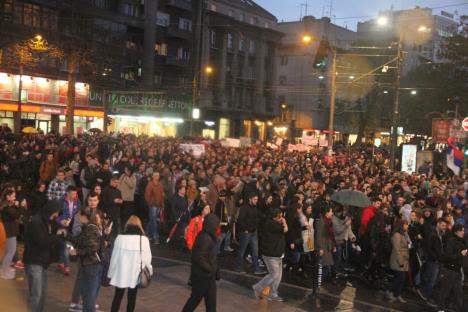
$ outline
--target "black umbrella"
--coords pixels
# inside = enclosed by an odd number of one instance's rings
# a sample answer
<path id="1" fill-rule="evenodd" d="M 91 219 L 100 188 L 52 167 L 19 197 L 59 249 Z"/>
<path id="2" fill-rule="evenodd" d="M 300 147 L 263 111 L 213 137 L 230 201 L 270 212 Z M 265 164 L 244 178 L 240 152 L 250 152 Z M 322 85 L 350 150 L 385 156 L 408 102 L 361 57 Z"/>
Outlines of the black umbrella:
<path id="1" fill-rule="evenodd" d="M 331 197 L 332 200 L 342 205 L 352 206 L 359 207 L 367 207 L 371 205 L 371 202 L 367 196 L 363 193 L 358 191 L 352 190 L 343 190 L 333 194 Z"/>

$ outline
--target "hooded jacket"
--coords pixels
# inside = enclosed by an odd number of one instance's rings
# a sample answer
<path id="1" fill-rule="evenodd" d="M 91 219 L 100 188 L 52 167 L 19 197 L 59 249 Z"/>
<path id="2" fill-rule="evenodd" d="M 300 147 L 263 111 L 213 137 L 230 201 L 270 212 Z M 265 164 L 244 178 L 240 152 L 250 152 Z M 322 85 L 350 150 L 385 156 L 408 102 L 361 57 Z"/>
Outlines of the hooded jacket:
<path id="1" fill-rule="evenodd" d="M 192 251 L 192 256 L 191 279 L 196 280 L 204 279 L 207 280 L 215 279 L 217 274 L 218 268 L 215 246 L 216 248 L 216 231 L 219 226 L 220 222 L 219 218 L 215 215 L 211 213 L 205 217 L 203 224 L 203 229 L 196 238 Z"/>
<path id="2" fill-rule="evenodd" d="M 43 268 L 47 269 L 51 262 L 51 251 L 54 246 L 61 241 L 60 237 L 52 233 L 50 227 L 51 223 L 50 216 L 55 213 L 60 211 L 61 207 L 59 201 L 48 201 L 44 207 L 37 213 L 33 216 L 29 222 L 25 232 L 25 241 L 24 258 L 23 260 L 25 264 L 33 264 L 42 266 Z"/>

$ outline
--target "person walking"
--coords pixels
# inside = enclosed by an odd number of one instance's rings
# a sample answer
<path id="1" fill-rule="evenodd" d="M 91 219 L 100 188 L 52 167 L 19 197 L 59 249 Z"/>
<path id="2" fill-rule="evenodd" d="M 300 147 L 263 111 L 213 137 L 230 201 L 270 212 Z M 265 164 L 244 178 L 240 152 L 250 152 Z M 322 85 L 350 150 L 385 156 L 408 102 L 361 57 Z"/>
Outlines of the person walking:
<path id="1" fill-rule="evenodd" d="M 135 309 L 138 287 L 138 278 L 142 268 L 148 267 L 152 275 L 153 270 L 151 262 L 152 256 L 149 241 L 144 232 L 141 221 L 137 216 L 133 215 L 129 217 L 124 229 L 123 234 L 118 235 L 115 241 L 110 262 L 109 269 L 107 276 L 110 280 L 110 285 L 115 286 L 115 291 L 110 312 L 118 312 L 120 308 L 121 302 L 126 289 L 127 291 L 127 312 L 133 312 Z"/>
<path id="2" fill-rule="evenodd" d="M 262 292 L 266 287 L 270 287 L 270 291 L 268 300 L 273 301 L 284 301 L 284 299 L 278 295 L 278 289 L 282 276 L 282 259 L 286 245 L 285 233 L 288 233 L 288 226 L 286 221 L 283 217 L 282 212 L 278 207 L 271 210 L 271 218 L 265 221 L 262 239 L 263 253 L 263 259 L 267 267 L 268 273 L 264 278 L 254 285 L 252 286 L 255 298 L 262 299 Z"/>
<path id="3" fill-rule="evenodd" d="M 402 303 L 407 303 L 401 296 L 403 288 L 409 269 L 409 261 L 410 257 L 409 252 L 410 240 L 408 234 L 408 222 L 404 219 L 398 219 L 394 227 L 394 232 L 391 239 L 392 245 L 392 250 L 390 260 L 390 267 L 394 272 L 394 278 L 390 287 L 386 292 L 387 298 L 392 302 L 397 300 Z"/>
<path id="4" fill-rule="evenodd" d="M 61 238 L 51 231 L 51 225 L 60 212 L 62 208 L 58 201 L 48 201 L 37 213 L 33 215 L 26 228 L 25 235 L 24 255 L 23 260 L 25 264 L 25 271 L 29 289 L 28 300 L 28 311 L 33 312 L 40 312 L 44 311 L 45 301 L 47 294 L 48 283 L 47 270 L 51 262 L 51 249 L 60 242 Z"/>
<path id="5" fill-rule="evenodd" d="M 76 238 L 70 237 L 67 238 L 75 244 L 75 248 L 70 248 L 69 251 L 70 255 L 79 257 L 80 261 L 80 292 L 83 300 L 82 309 L 83 312 L 96 312 L 96 301 L 100 287 L 103 267 L 102 263 L 103 255 L 103 236 L 93 216 L 90 208 L 82 208 L 79 213 L 79 217 L 82 228 L 81 232 Z"/>
<path id="6" fill-rule="evenodd" d="M 446 302 L 448 298 L 454 303 L 457 312 L 463 312 L 463 295 L 462 278 L 463 274 L 462 271 L 464 258 L 468 255 L 468 247 L 464 239 L 464 234 L 465 234 L 463 225 L 459 224 L 455 224 L 452 229 L 451 233 L 447 235 L 446 242 L 444 246 L 444 252 L 442 256 L 441 285 L 437 300 L 439 312 L 445 311 L 446 307 Z"/>
<path id="7" fill-rule="evenodd" d="M 216 245 L 217 241 L 216 232 L 220 224 L 219 218 L 215 215 L 211 213 L 205 217 L 202 231 L 197 237 L 193 247 L 191 261 L 192 261 L 191 272 L 192 292 L 190 297 L 184 306 L 182 312 L 193 312 L 204 297 L 206 309 L 206 312 L 216 312 L 216 281 L 219 273 L 218 269 Z"/>

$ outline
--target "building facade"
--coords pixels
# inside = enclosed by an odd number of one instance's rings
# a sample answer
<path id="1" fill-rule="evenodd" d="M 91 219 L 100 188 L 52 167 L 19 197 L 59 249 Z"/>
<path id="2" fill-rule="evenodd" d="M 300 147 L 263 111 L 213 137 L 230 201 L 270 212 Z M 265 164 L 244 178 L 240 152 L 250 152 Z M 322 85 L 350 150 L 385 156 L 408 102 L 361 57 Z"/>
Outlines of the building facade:
<path id="1" fill-rule="evenodd" d="M 199 50 L 200 56 L 198 105 L 200 109 L 202 119 L 207 119 L 214 123 L 214 131 L 210 134 L 220 138 L 231 136 L 246 136 L 264 140 L 267 135 L 269 121 L 273 119 L 278 113 L 275 89 L 276 83 L 276 64 L 277 52 L 282 34 L 273 28 L 277 21 L 275 17 L 252 1 L 248 0 L 214 0 L 205 2 L 205 6 L 200 9 L 201 14 L 199 20 L 201 39 L 195 38 L 195 42 L 200 42 Z M 205 136 L 209 134 L 210 129 L 203 128 Z M 205 71 L 210 67 L 210 72 Z"/>
<path id="2" fill-rule="evenodd" d="M 321 40 L 327 39 L 332 49 L 345 50 L 355 42 L 357 33 L 334 24 L 326 16 L 318 20 L 312 16 L 307 16 L 299 21 L 277 23 L 277 29 L 285 34 L 276 60 L 278 69 L 277 74 L 278 86 L 277 91 L 280 102 L 279 108 L 280 112 L 279 117 L 274 124 L 278 136 L 299 137 L 304 129 L 324 130 L 328 129 L 329 108 L 331 75 L 331 54 L 330 52 L 327 66 L 317 69 L 314 62 Z M 307 42 L 303 41 L 303 36 L 309 36 L 311 40 Z"/>

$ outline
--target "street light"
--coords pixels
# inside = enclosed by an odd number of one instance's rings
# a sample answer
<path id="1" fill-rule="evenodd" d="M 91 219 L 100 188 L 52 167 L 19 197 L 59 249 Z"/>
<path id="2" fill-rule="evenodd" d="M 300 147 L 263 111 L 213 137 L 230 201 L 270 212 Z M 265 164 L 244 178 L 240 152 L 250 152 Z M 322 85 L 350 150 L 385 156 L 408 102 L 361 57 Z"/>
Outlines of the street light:
<path id="1" fill-rule="evenodd" d="M 424 25 L 421 25 L 418 29 L 419 32 L 429 32 L 430 30 L 431 29 Z"/>
<path id="2" fill-rule="evenodd" d="M 317 77 L 319 78 L 317 79 L 323 80 L 325 77 L 323 75 L 321 75 Z"/>
<path id="3" fill-rule="evenodd" d="M 377 19 L 377 24 L 380 26 L 384 26 L 388 24 L 388 17 L 384 16 L 382 16 Z"/>
<path id="4" fill-rule="evenodd" d="M 309 35 L 304 35 L 302 38 L 303 43 L 308 44 L 312 41 L 312 37 Z"/>
<path id="5" fill-rule="evenodd" d="M 205 69 L 205 73 L 209 75 L 213 73 L 213 68 L 211 66 L 207 66 Z"/>
<path id="6" fill-rule="evenodd" d="M 351 80 L 355 79 L 355 76 L 351 75 L 352 76 L 349 76 L 350 81 Z"/>
<path id="7" fill-rule="evenodd" d="M 412 90 L 411 93 L 411 95 L 417 95 L 417 91 L 416 90 Z"/>

